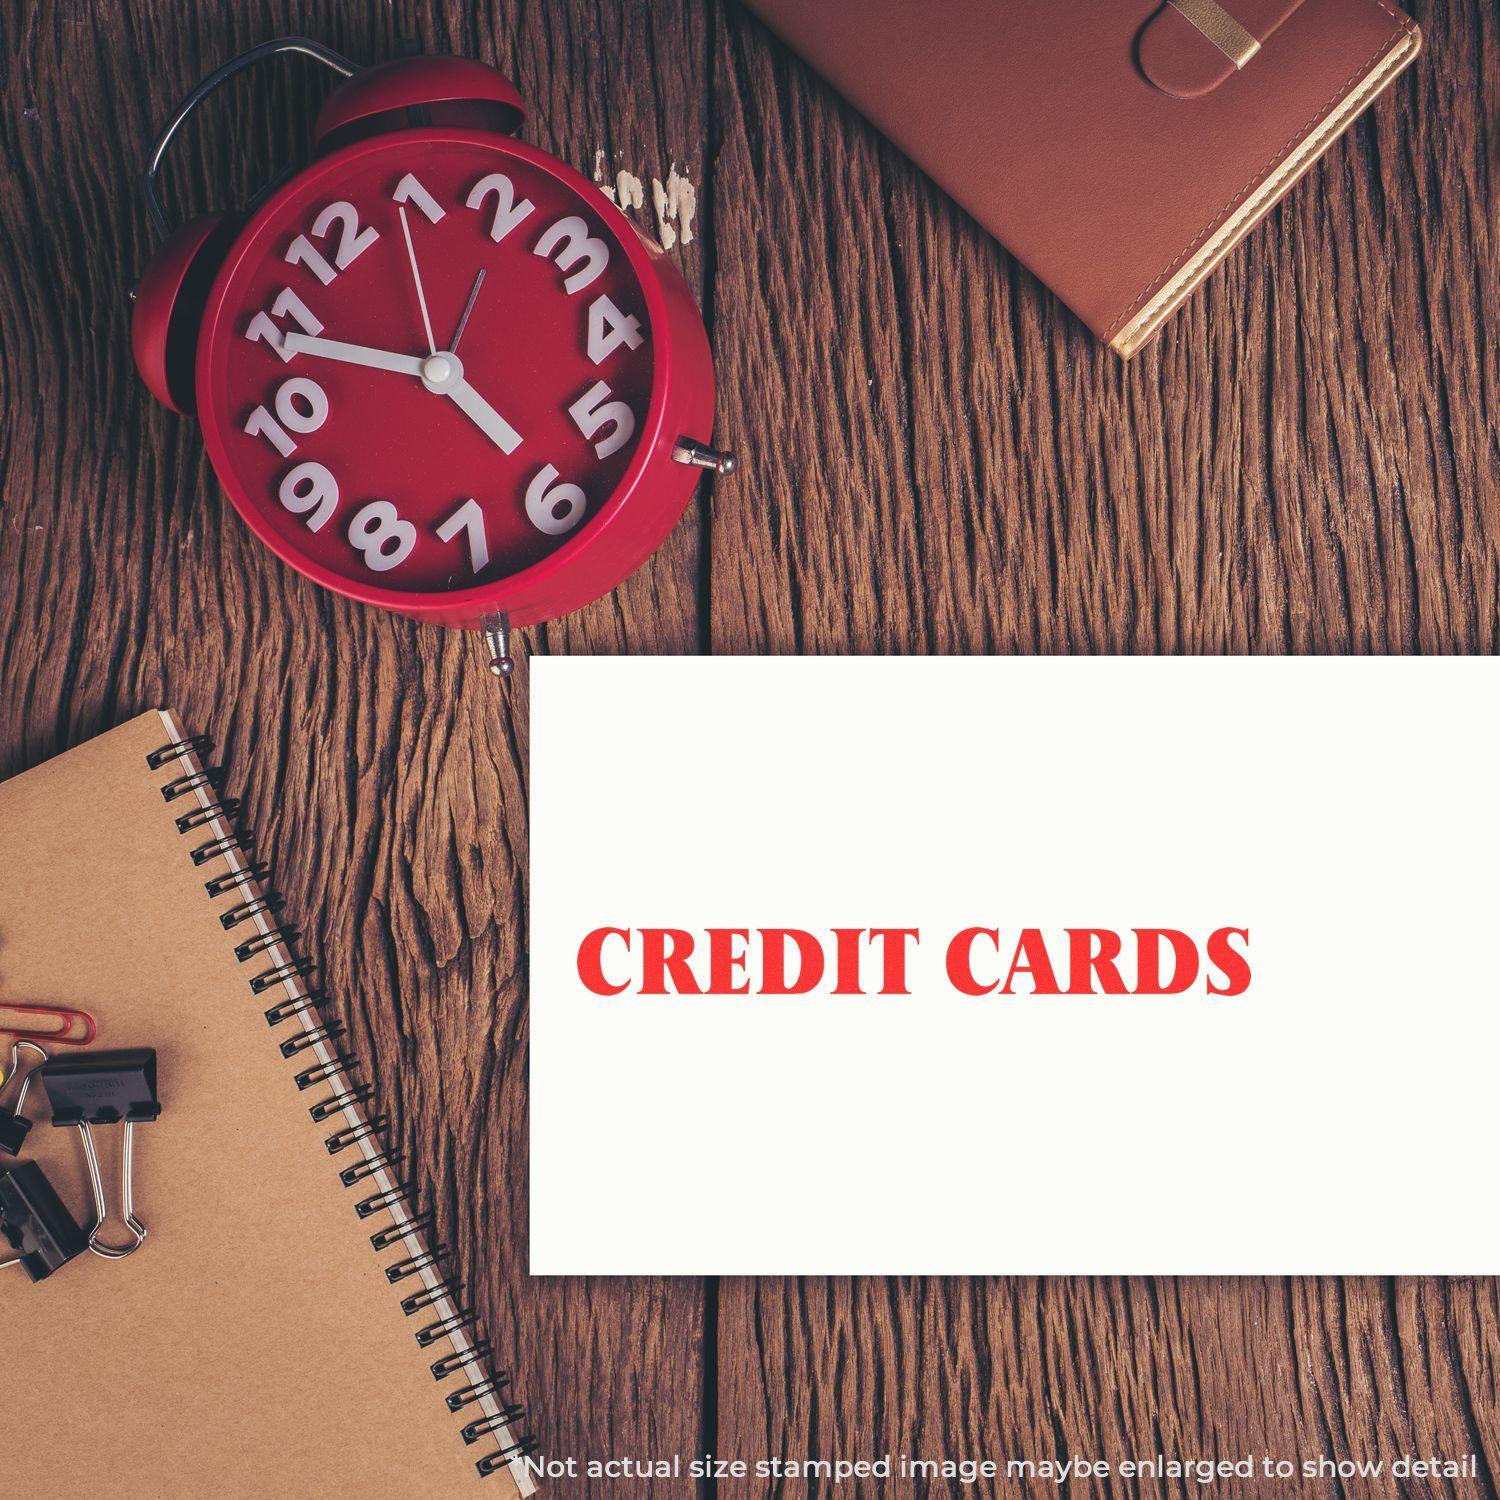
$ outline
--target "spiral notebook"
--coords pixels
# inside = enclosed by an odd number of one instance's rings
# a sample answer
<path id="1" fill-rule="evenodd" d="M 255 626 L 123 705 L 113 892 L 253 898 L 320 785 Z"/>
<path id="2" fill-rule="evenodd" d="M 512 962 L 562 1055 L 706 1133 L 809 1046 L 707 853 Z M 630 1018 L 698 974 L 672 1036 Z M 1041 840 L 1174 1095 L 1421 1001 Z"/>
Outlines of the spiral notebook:
<path id="1" fill-rule="evenodd" d="M 398 1179 L 356 1074 L 318 1002 L 233 831 L 233 809 L 173 714 L 153 711 L 0 786 L 0 996 L 80 1007 L 96 1016 L 99 1048 L 156 1047 L 162 1117 L 135 1130 L 135 1207 L 150 1233 L 139 1253 L 115 1263 L 85 1255 L 36 1285 L 18 1268 L 0 1269 L 0 1431 L 7 1493 L 151 1497 L 433 1497 L 532 1494 L 518 1407 Z M 36 1120 L 23 1157 L 40 1163 L 80 1222 L 90 1222 L 88 1179 L 76 1131 L 47 1127 L 44 1090 L 32 1089 L 26 1113 Z M 118 1190 L 118 1132 L 98 1131 L 107 1188 Z"/>

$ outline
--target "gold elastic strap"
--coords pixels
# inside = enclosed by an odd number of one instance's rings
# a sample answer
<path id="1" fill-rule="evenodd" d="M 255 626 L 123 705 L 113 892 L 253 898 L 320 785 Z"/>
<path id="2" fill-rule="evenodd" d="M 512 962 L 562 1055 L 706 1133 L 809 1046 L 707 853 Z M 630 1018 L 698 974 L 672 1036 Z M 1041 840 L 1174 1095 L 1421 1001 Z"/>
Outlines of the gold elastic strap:
<path id="1" fill-rule="evenodd" d="M 1168 0 L 1171 5 L 1239 68 L 1243 68 L 1260 48 L 1260 42 L 1250 33 L 1216 0 Z"/>

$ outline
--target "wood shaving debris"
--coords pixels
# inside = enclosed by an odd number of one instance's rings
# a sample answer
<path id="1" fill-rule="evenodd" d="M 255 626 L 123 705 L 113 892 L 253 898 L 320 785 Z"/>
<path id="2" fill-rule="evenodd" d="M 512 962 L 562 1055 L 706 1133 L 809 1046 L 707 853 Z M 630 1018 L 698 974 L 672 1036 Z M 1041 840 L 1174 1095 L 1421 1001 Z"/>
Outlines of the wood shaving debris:
<path id="1" fill-rule="evenodd" d="M 670 250 L 679 243 L 684 247 L 693 242 L 697 202 L 695 185 L 672 163 L 665 183 L 655 176 L 650 180 L 658 241 L 663 249 Z M 594 159 L 593 182 L 610 200 L 626 211 L 644 209 L 644 185 L 641 178 L 627 171 L 611 173 L 606 150 L 597 148 Z"/>
<path id="2" fill-rule="evenodd" d="M 596 152 L 593 177 L 594 182 L 609 199 L 627 211 L 641 209 L 644 204 L 644 187 L 642 179 L 626 171 L 617 172 L 613 184 L 607 180 L 608 172 L 605 153 L 600 147 Z"/>
<path id="3" fill-rule="evenodd" d="M 689 179 L 679 174 L 673 163 L 665 184 L 656 178 L 652 178 L 652 193 L 660 241 L 664 249 L 670 250 L 679 241 L 685 246 L 693 241 L 693 222 L 696 212 L 696 189 Z"/>
<path id="4" fill-rule="evenodd" d="M 617 200 L 622 208 L 639 210 L 644 206 L 644 186 L 641 179 L 627 172 L 622 171 L 617 174 Z"/>

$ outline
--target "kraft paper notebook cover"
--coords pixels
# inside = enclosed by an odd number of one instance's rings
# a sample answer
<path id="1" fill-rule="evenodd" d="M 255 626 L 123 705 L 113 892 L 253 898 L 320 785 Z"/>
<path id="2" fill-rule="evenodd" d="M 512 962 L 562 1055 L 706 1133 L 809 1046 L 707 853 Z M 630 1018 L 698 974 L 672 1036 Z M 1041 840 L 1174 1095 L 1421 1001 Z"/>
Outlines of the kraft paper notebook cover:
<path id="1" fill-rule="evenodd" d="M 1421 33 L 1389 0 L 1067 0 L 1023 4 L 1008 0 L 747 0 L 751 7 L 1124 357 L 1138 351 L 1221 260 L 1418 54 Z"/>
<path id="2" fill-rule="evenodd" d="M 86 1253 L 35 1285 L 18 1266 L 0 1270 L 5 1375 L 0 1406 L 5 1491 L 16 1496 L 91 1495 L 114 1497 L 436 1497 L 531 1494 L 515 1410 L 504 1406 L 478 1331 L 468 1324 L 401 1200 L 358 1217 L 357 1206 L 394 1190 L 372 1122 L 352 1100 L 315 1122 L 309 1109 L 354 1087 L 341 1072 L 299 1091 L 296 1075 L 336 1061 L 316 1009 L 296 1009 L 308 983 L 276 936 L 244 858 L 233 846 L 194 865 L 193 852 L 231 836 L 197 754 L 173 716 L 151 712 L 0 786 L 0 997 L 81 1007 L 98 1019 L 97 1048 L 156 1047 L 162 1116 L 135 1129 L 135 1206 L 150 1235 L 136 1255 L 110 1263 Z M 44 1088 L 32 1087 L 25 1112 L 36 1121 L 19 1159 L 39 1162 L 82 1225 L 93 1219 L 79 1134 L 49 1125 Z M 118 1214 L 119 1129 L 96 1129 L 107 1191 Z M 248 907 L 250 914 L 228 929 L 220 918 Z M 440 1381 L 431 1367 L 444 1359 L 456 1368 Z M 272 1026 L 268 1007 L 297 1011 Z M 377 1251 L 370 1238 L 389 1229 L 391 1244 Z M 287 1058 L 282 1045 L 312 1038 Z M 427 1304 L 404 1314 L 403 1298 Z"/>

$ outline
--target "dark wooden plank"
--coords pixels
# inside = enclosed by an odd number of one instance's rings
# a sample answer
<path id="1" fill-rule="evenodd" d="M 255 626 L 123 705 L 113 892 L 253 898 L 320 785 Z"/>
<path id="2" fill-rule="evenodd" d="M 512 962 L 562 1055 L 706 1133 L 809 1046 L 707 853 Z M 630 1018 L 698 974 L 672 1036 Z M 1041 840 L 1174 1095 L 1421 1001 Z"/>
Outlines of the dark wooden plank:
<path id="1" fill-rule="evenodd" d="M 1496 286 L 1500 284 L 1493 101 L 1500 72 L 1500 25 L 1483 0 L 1436 0 L 1416 6 L 1428 53 L 1134 364 L 1124 368 L 958 210 L 736 5 L 715 12 L 714 297 L 722 410 L 748 433 L 741 478 L 711 501 L 709 637 L 716 651 L 1493 651 L 1499 648 Z M 1493 1281 L 845 1281 L 727 1280 L 718 1287 L 717 1446 L 722 1453 L 857 1456 L 893 1452 L 1066 1456 L 1072 1453 L 1486 1454 L 1477 1493 L 1492 1495 L 1500 1448 Z M 1454 1494 L 1444 1483 L 1414 1484 L 1405 1494 Z M 913 1184 L 891 1185 L 898 1213 Z"/>
<path id="2" fill-rule="evenodd" d="M 401 37 L 482 57 L 509 70 L 533 105 L 528 137 L 589 172 L 597 148 L 638 174 L 665 176 L 669 160 L 698 173 L 706 134 L 704 18 L 690 3 L 649 7 L 273 4 L 246 7 L 164 0 L 132 10 L 74 0 L 59 5 L 6 4 L 0 26 L 0 495 L 0 772 L 10 772 L 146 706 L 167 702 L 219 742 L 291 913 L 312 932 L 336 1011 L 347 1021 L 461 1268 L 547 1452 L 691 1450 L 697 1439 L 702 1378 L 700 1286 L 691 1282 L 533 1282 L 526 1274 L 525 886 L 527 670 L 502 694 L 487 674 L 478 641 L 357 608 L 308 586 L 253 541 L 212 481 L 196 426 L 156 408 L 132 373 L 126 290 L 151 250 L 136 176 L 156 127 L 190 84 L 241 48 L 287 31 L 315 35 L 363 62 L 389 57 Z M 167 173 L 170 202 L 188 211 L 231 204 L 304 146 L 325 82 L 310 66 L 289 66 L 248 81 L 184 141 Z M 533 638 L 536 650 L 688 649 L 697 641 L 697 526 L 689 520 L 658 559 L 610 599 Z M 698 245 L 682 261 L 697 276 Z"/>
<path id="3" fill-rule="evenodd" d="M 1494 439 L 1495 354 L 1482 335 L 1496 274 L 1493 125 L 1481 102 L 1496 70 L 1493 8 L 1455 1 L 1421 8 L 1429 53 L 1225 266 L 1145 356 L 1125 368 L 931 184 L 738 8 L 726 9 L 716 50 L 715 288 L 720 376 L 726 417 L 754 434 L 739 487 L 722 487 L 713 509 L 712 641 L 718 650 L 1494 650 L 1497 641 Z"/>
<path id="4" fill-rule="evenodd" d="M 1113 1280 L 766 1280 L 727 1281 L 721 1286 L 718 1451 L 820 1458 L 898 1457 L 995 1459 L 1136 1458 L 1356 1458 L 1479 1454 L 1480 1474 L 1473 1482 L 1409 1480 L 1399 1493 L 1416 1496 L 1493 1495 L 1499 1393 L 1493 1359 L 1499 1305 L 1494 1281 L 1205 1279 Z M 1202 1491 L 1183 1481 L 1134 1484 L 1111 1478 L 1088 1493 L 1188 1495 Z M 964 1491 L 982 1494 L 1054 1493 L 1054 1486 L 1000 1480 Z M 1302 1487 L 1299 1479 L 1286 1493 L 1365 1493 L 1331 1483 Z M 947 1483 L 918 1484 L 896 1493 L 951 1494 Z M 844 1487 L 857 1496 L 891 1492 L 869 1481 Z M 725 1494 L 767 1493 L 764 1485 L 730 1483 Z M 805 1493 L 791 1481 L 773 1493 Z"/>
<path id="5" fill-rule="evenodd" d="M 155 124 L 187 85 L 224 55 L 286 29 L 315 33 L 365 60 L 387 55 L 403 33 L 508 65 L 535 106 L 529 137 L 588 170 L 596 155 L 647 178 L 676 160 L 701 189 L 700 241 L 682 257 L 714 317 L 725 423 L 747 464 L 620 594 L 536 636 L 535 649 L 1356 649 L 1495 649 L 1495 471 L 1494 226 L 1496 22 L 1480 0 L 1423 7 L 1431 58 L 1315 175 L 1137 366 L 1122 371 L 948 203 L 731 7 L 400 7 L 22 6 L 3 11 L 0 94 L 0 771 L 13 770 L 150 702 L 171 701 L 224 742 L 293 908 L 320 924 L 330 983 L 382 1088 L 551 1452 L 692 1451 L 699 1435 L 740 1453 L 1150 1446 L 1494 1449 L 1496 1300 L 1491 1282 L 728 1282 L 718 1295 L 718 1390 L 700 1411 L 704 1315 L 694 1283 L 531 1282 L 524 1276 L 525 670 L 508 701 L 493 696 L 474 643 L 363 612 L 315 593 L 256 549 L 216 492 L 192 428 L 151 408 L 127 364 L 124 289 L 149 250 L 132 178 Z M 174 182 L 192 204 L 231 202 L 302 139 L 319 88 L 308 73 L 260 83 L 187 146 Z"/>

